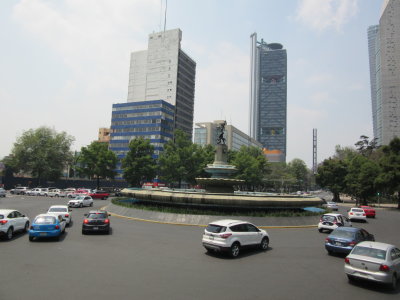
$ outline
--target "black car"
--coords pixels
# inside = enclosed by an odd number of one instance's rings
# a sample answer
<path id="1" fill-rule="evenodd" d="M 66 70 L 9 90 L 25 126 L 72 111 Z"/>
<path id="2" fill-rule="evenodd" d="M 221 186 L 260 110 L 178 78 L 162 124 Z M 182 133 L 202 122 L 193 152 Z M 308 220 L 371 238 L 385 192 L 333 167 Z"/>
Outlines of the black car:
<path id="1" fill-rule="evenodd" d="M 82 229 L 82 234 L 85 234 L 91 232 L 102 232 L 108 234 L 109 234 L 110 230 L 110 221 L 108 212 L 104 210 L 93 210 L 85 214 L 85 219 L 83 220 Z"/>

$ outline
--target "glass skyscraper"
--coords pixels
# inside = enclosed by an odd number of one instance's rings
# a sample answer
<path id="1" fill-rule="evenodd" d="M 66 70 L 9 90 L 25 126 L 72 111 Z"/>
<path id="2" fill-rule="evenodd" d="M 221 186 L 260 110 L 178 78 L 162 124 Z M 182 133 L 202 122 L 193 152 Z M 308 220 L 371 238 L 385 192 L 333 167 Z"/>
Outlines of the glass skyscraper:
<path id="1" fill-rule="evenodd" d="M 287 118 L 287 55 L 286 51 L 281 44 L 275 43 L 266 44 L 263 40 L 257 42 L 257 36 L 255 32 L 251 36 L 251 76 L 250 98 L 249 135 L 261 143 L 263 147 L 269 150 L 278 150 L 281 154 L 282 161 L 286 161 Z"/>

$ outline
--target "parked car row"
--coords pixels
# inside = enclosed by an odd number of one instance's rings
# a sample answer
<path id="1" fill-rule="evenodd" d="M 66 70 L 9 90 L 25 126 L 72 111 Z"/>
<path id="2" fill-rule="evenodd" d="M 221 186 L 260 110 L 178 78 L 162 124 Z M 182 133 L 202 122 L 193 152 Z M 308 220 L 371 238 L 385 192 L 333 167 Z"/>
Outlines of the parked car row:
<path id="1" fill-rule="evenodd" d="M 10 209 L 0 209 L 0 236 L 6 238 L 7 240 L 11 240 L 16 232 L 27 232 L 29 237 L 29 242 L 39 238 L 54 238 L 59 239 L 61 235 L 65 232 L 66 227 L 71 226 L 72 220 L 71 209 L 65 205 L 53 205 L 44 213 L 38 215 L 33 219 L 32 224 L 27 216 L 16 210 Z M 92 210 L 86 214 L 82 224 L 82 234 L 86 234 L 90 232 L 102 232 L 108 234 L 110 233 L 110 214 L 104 210 Z"/>
<path id="2" fill-rule="evenodd" d="M 372 207 L 366 206 L 349 208 L 347 217 L 339 213 L 329 213 L 322 216 L 318 225 L 319 232 L 327 231 L 330 233 L 325 240 L 325 248 L 329 254 L 338 253 L 346 254 L 344 271 L 350 282 L 357 280 L 357 279 L 378 282 L 388 285 L 391 289 L 396 289 L 400 276 L 400 250 L 393 245 L 385 243 L 375 242 L 375 236 L 364 229 L 352 227 L 351 221 L 367 221 L 367 217 L 375 218 L 377 212 Z"/>
<path id="3" fill-rule="evenodd" d="M 22 195 L 36 196 L 63 197 L 74 198 L 78 196 L 84 195 L 88 195 L 95 199 L 100 199 L 105 200 L 111 195 L 108 192 L 94 189 L 94 190 L 83 188 L 76 189 L 74 188 L 60 189 L 52 187 L 44 188 L 39 187 L 31 189 L 27 187 L 18 187 L 9 191 L 11 194 Z M 0 196 L 2 196 L 1 192 Z"/>

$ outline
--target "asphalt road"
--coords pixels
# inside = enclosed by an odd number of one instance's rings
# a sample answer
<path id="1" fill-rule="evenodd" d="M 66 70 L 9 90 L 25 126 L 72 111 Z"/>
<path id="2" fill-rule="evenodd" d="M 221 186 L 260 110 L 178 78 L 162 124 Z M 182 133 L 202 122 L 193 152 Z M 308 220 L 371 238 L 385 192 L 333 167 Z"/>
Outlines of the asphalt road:
<path id="1" fill-rule="evenodd" d="M 0 299 L 39 299 L 218 299 L 399 299 L 400 288 L 393 292 L 379 285 L 366 283 L 349 284 L 343 270 L 344 258 L 339 256 L 328 256 L 324 248 L 324 240 L 327 234 L 318 233 L 317 228 L 297 229 L 268 229 L 272 241 L 268 251 L 246 251 L 236 260 L 224 256 L 207 254 L 201 245 L 203 228 L 156 224 L 111 217 L 112 235 L 81 235 L 81 225 L 83 215 L 90 208 L 75 208 L 72 212 L 73 224 L 60 241 L 48 240 L 29 242 L 26 234 L 16 235 L 12 241 L 0 240 Z M 354 224 L 373 233 L 378 241 L 389 242 L 400 246 L 400 212 L 393 210 L 378 210 L 376 219 L 369 219 L 367 224 L 359 223 Z M 32 219 L 38 214 L 46 211 L 51 204 L 66 204 L 67 199 L 23 196 L 12 196 L 0 199 L 0 208 L 15 208 L 26 214 Z M 106 205 L 109 201 L 95 200 L 95 209 Z"/>

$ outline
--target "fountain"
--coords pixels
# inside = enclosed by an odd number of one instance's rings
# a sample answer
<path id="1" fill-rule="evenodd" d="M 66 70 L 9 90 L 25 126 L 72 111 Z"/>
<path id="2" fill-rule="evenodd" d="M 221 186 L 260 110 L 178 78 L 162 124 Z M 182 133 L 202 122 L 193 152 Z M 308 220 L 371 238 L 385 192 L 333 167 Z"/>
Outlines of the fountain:
<path id="1" fill-rule="evenodd" d="M 125 189 L 121 191 L 123 195 L 132 197 L 143 202 L 148 202 L 158 204 L 180 206 L 189 206 L 213 208 L 260 209 L 279 208 L 299 208 L 322 205 L 323 201 L 319 197 L 292 195 L 279 195 L 277 194 L 234 192 L 234 186 L 243 184 L 244 180 L 229 178 L 237 171 L 236 167 L 227 163 L 227 147 L 225 143 L 224 130 L 226 122 L 222 122 L 217 128 L 219 133 L 217 141 L 215 157 L 213 164 L 209 164 L 205 169 L 207 173 L 211 174 L 211 178 L 196 178 L 197 183 L 205 187 L 205 191 L 187 190 L 161 189 L 142 190 L 138 189 Z"/>

